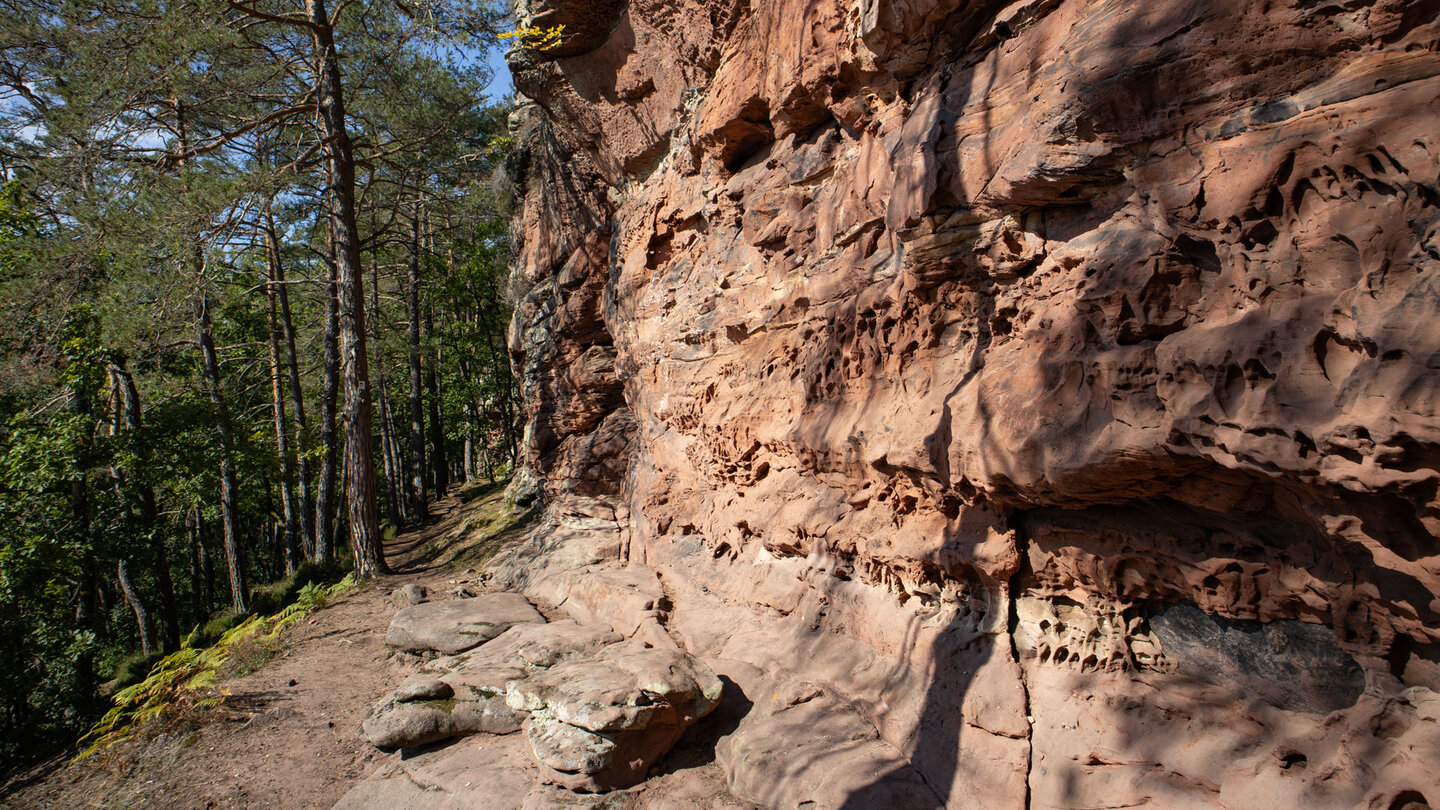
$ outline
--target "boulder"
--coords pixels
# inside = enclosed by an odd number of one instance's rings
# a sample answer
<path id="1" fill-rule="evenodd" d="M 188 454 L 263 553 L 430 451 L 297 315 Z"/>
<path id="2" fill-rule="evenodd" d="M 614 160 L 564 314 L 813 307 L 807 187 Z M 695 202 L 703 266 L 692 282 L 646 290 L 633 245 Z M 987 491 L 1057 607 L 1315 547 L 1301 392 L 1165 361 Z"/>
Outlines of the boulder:
<path id="1" fill-rule="evenodd" d="M 443 700 L 453 697 L 454 689 L 448 684 L 437 678 L 425 676 L 419 676 L 408 679 L 393 695 L 396 701 L 410 702 L 428 700 Z"/>
<path id="2" fill-rule="evenodd" d="M 505 698 L 507 687 L 560 662 L 592 655 L 607 645 L 621 641 L 621 637 L 602 625 L 581 625 L 569 620 L 550 624 L 528 622 L 512 626 L 481 648 L 431 661 L 377 705 L 361 727 L 365 737 L 377 747 L 412 747 L 454 737 L 477 733 L 506 734 L 519 730 L 521 717 L 507 706 Z"/>
<path id="3" fill-rule="evenodd" d="M 474 598 L 425 603 L 403 609 L 394 617 L 387 633 L 386 643 L 403 651 L 416 652 L 432 650 L 448 654 L 463 652 L 491 640 L 514 625 L 524 623 L 543 623 L 544 619 L 523 596 L 513 593 L 486 593 Z"/>
<path id="4" fill-rule="evenodd" d="M 550 781 L 570 789 L 597 792 L 631 786 L 644 779 L 650 765 L 666 753 L 690 725 L 713 710 L 721 697 L 722 683 L 705 663 L 673 647 L 649 647 L 634 641 L 608 646 L 592 658 L 567 661 L 529 679 L 512 684 L 506 697 L 510 708 L 532 714 L 524 726 L 534 754 Z"/>
<path id="5" fill-rule="evenodd" d="M 373 709 L 362 725 L 362 734 L 374 745 L 385 748 L 407 748 L 474 733 L 508 734 L 520 729 L 520 718 L 508 706 L 502 692 L 463 686 L 457 689 L 433 677 L 421 676 L 409 680 Z"/>
<path id="6" fill-rule="evenodd" d="M 391 593 L 390 598 L 392 603 L 401 608 L 417 605 L 428 601 L 428 591 L 424 586 L 412 583 L 401 587 Z"/>
<path id="7" fill-rule="evenodd" d="M 607 624 L 626 637 L 634 636 L 648 619 L 663 619 L 666 601 L 665 592 L 656 573 L 649 568 L 595 565 L 547 576 L 532 584 L 526 591 L 555 606 L 582 622 Z"/>

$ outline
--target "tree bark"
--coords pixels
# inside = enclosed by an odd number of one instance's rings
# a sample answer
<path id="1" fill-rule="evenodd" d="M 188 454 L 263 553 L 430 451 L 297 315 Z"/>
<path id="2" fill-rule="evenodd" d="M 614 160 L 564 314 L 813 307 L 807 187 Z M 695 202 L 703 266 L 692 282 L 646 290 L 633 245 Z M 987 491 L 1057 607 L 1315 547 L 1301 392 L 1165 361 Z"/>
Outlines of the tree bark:
<path id="1" fill-rule="evenodd" d="M 322 0 L 304 0 L 319 64 L 319 108 L 324 138 L 327 184 L 325 196 L 327 213 L 334 239 L 339 291 L 338 315 L 342 374 L 345 388 L 344 423 L 346 438 L 346 499 L 355 569 L 360 577 L 369 577 L 389 572 L 384 559 L 375 495 L 375 480 L 372 447 L 372 413 L 366 345 L 363 283 L 354 200 L 354 165 L 352 147 L 346 126 L 342 79 L 331 23 Z"/>
<path id="2" fill-rule="evenodd" d="M 463 474 L 464 480 L 467 485 L 474 481 L 476 466 L 475 443 L 476 426 L 475 421 L 475 410 L 473 404 L 466 404 L 466 429 L 463 450 Z"/>
<path id="3" fill-rule="evenodd" d="M 163 648 L 167 653 L 179 649 L 179 621 L 174 586 L 169 567 L 169 559 L 163 536 L 159 531 L 158 507 L 153 487 L 143 481 L 127 480 L 122 470 L 113 467 L 112 472 L 118 495 L 125 501 L 123 490 L 127 487 L 134 493 L 139 503 L 137 535 L 148 540 L 149 562 L 159 598 L 159 614 Z M 113 413 L 111 424 L 112 435 L 117 435 L 122 429 L 135 437 L 142 429 L 142 409 L 134 379 L 120 360 L 108 366 L 112 386 Z M 148 468 L 151 454 L 148 444 L 142 438 L 135 443 L 138 468 L 143 470 Z"/>
<path id="4" fill-rule="evenodd" d="M 277 255 L 273 267 L 285 347 L 289 394 L 294 426 L 294 446 L 297 458 L 295 498 L 298 517 L 298 528 L 306 556 L 314 559 L 317 555 L 314 537 L 313 516 L 309 493 L 311 482 L 309 459 L 309 436 L 304 397 L 298 366 L 296 331 L 293 321 L 283 265 Z M 278 242 L 272 218 L 267 214 L 267 240 L 278 249 Z"/>
<path id="5" fill-rule="evenodd" d="M 336 470 L 339 460 L 336 424 L 340 371 L 337 274 L 332 240 L 327 229 L 327 263 L 328 273 L 327 294 L 324 312 L 324 343 L 323 354 L 324 376 L 321 398 L 320 439 L 322 449 L 321 464 L 317 482 L 315 530 L 316 561 L 327 564 L 333 557 L 335 546 L 335 524 Z"/>
<path id="6" fill-rule="evenodd" d="M 278 288 L 283 284 L 283 273 L 273 230 L 267 219 L 266 248 L 269 281 L 266 285 L 269 361 L 273 420 L 279 469 L 279 486 L 283 524 L 283 556 L 286 575 L 293 573 L 301 562 L 301 552 L 295 499 L 291 483 L 293 473 L 290 452 L 289 426 L 285 403 L 285 371 L 282 366 L 279 315 Z"/>
<path id="7" fill-rule="evenodd" d="M 203 547 L 200 541 L 194 508 L 185 510 L 184 519 L 189 557 L 191 592 L 191 607 L 195 616 L 202 617 L 208 614 L 210 607 L 205 601 L 205 595 L 202 589 L 204 580 L 204 570 L 202 562 Z"/>
<path id="8" fill-rule="evenodd" d="M 382 456 L 385 471 L 387 519 L 391 526 L 398 527 L 402 525 L 401 504 L 402 479 L 400 462 L 395 451 L 391 422 L 388 415 L 389 407 L 387 385 L 384 373 L 385 363 L 380 332 L 381 315 L 379 293 L 380 283 L 378 258 L 372 250 L 371 263 L 372 276 L 371 293 L 371 320 L 375 350 L 376 387 L 377 393 Z"/>
<path id="9" fill-rule="evenodd" d="M 450 469 L 442 420 L 441 391 L 439 380 L 439 370 L 442 366 L 442 349 L 434 331 L 433 302 L 425 305 L 425 331 L 434 345 L 434 356 L 427 368 L 426 379 L 429 396 L 430 424 L 430 440 L 429 456 L 432 473 L 432 489 L 435 498 L 443 498 L 448 492 L 450 481 Z M 417 213 L 422 222 L 421 226 L 428 251 L 433 254 L 435 250 L 435 236 L 422 195 Z M 453 265 L 453 256 L 447 251 L 447 266 Z"/>
<path id="10" fill-rule="evenodd" d="M 129 573 L 127 561 L 123 557 L 117 561 L 117 577 L 126 601 L 133 613 L 138 627 L 142 654 L 148 656 L 153 652 L 155 647 L 150 628 L 150 621 L 141 593 L 131 578 Z"/>
<path id="11" fill-rule="evenodd" d="M 424 414 L 419 293 L 421 281 L 419 206 L 417 202 L 411 222 L 411 238 L 409 250 L 408 321 L 409 356 L 409 405 L 411 425 L 410 463 L 411 467 L 408 491 L 412 513 L 419 522 L 429 521 L 425 442 L 426 442 Z"/>
<path id="12" fill-rule="evenodd" d="M 377 369 L 379 397 L 379 416 L 387 489 L 387 516 L 391 525 L 398 527 L 404 524 L 406 516 L 403 508 L 405 504 L 403 481 L 403 465 L 399 457 L 390 411 L 390 406 L 383 374 Z M 378 357 L 377 362 L 384 362 Z"/>
<path id="13" fill-rule="evenodd" d="M 269 327 L 269 375 L 271 379 L 271 410 L 275 424 L 275 454 L 279 461 L 279 499 L 284 527 L 284 546 L 285 574 L 293 574 L 300 563 L 300 523 L 295 516 L 295 494 L 291 487 L 292 468 L 289 462 L 289 419 L 285 411 L 285 385 L 279 352 L 279 296 L 276 292 L 276 277 L 283 272 L 275 269 L 279 267 L 279 249 L 271 235 L 266 232 L 265 245 L 266 262 L 269 266 L 269 284 L 265 284 L 266 321 Z"/>
<path id="14" fill-rule="evenodd" d="M 198 507 L 192 507 L 189 512 L 193 524 L 194 538 L 199 554 L 200 565 L 203 572 L 203 605 L 202 616 L 208 618 L 215 608 L 215 580 L 213 563 L 205 538 L 205 527 L 203 517 Z"/>
<path id="15" fill-rule="evenodd" d="M 199 235 L 189 257 L 190 269 L 196 282 L 199 341 L 201 346 L 203 374 L 207 381 L 209 397 L 216 412 L 216 428 L 220 441 L 220 492 L 223 538 L 232 599 L 232 609 L 237 613 L 246 613 L 248 609 L 238 527 L 238 490 L 236 481 L 233 434 L 226 401 L 222 391 L 219 364 L 213 338 L 213 327 L 204 274 L 204 260 Z M 178 135 L 182 151 L 188 150 L 188 136 L 184 106 L 177 99 L 174 103 Z M 187 178 L 183 183 L 188 193 L 189 185 Z"/>
<path id="16" fill-rule="evenodd" d="M 202 282 L 198 297 L 199 337 L 202 351 L 204 375 L 207 381 L 210 400 L 216 411 L 216 429 L 220 439 L 220 498 L 223 538 L 232 599 L 231 606 L 236 613 L 247 613 L 248 605 L 239 540 L 238 517 L 238 497 L 233 449 L 234 443 L 227 404 L 222 392 L 218 359 L 213 338 L 213 328 L 208 297 Z"/>
<path id="17" fill-rule="evenodd" d="M 433 357 L 426 370 L 426 387 L 428 391 L 430 422 L 430 442 L 429 453 L 434 497 L 439 498 L 446 496 L 449 486 L 449 470 L 445 445 L 444 428 L 441 419 L 441 393 L 437 371 L 441 361 L 441 348 L 434 335 L 433 311 L 427 307 L 425 318 L 426 332 L 436 344 Z"/>

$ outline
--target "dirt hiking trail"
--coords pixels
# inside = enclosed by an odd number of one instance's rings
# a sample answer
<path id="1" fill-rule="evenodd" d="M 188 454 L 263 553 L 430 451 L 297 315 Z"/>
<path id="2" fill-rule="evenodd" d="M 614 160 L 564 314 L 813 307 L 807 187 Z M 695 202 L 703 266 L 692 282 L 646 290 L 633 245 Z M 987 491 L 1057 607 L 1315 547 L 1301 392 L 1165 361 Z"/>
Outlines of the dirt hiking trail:
<path id="1" fill-rule="evenodd" d="M 0 806 L 22 808 L 329 808 L 385 755 L 356 733 L 370 708 L 403 677 L 402 667 L 385 644 L 386 629 L 396 610 L 389 594 L 406 584 L 420 584 L 439 597 L 475 577 L 473 568 L 520 531 L 502 504 L 503 486 L 493 486 L 432 503 L 432 523 L 400 535 L 386 544 L 386 557 L 394 573 L 364 585 L 310 615 L 287 633 L 285 647 L 255 672 L 221 683 L 230 693 L 222 709 L 175 723 L 157 736 L 127 742 L 84 763 L 67 765 L 70 753 L 20 775 L 0 792 Z"/>

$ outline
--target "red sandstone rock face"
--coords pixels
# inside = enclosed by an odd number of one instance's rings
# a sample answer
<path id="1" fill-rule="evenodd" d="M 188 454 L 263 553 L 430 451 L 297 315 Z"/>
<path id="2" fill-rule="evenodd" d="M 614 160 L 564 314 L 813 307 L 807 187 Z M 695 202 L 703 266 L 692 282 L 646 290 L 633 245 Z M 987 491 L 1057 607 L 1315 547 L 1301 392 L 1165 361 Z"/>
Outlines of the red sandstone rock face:
<path id="1" fill-rule="evenodd" d="M 1398 807 L 1421 799 L 1440 806 L 1440 418 L 1440 6 L 1431 0 L 1326 3 L 884 0 L 530 1 L 533 19 L 585 21 L 584 35 L 551 54 L 515 54 L 516 86 L 537 103 L 521 113 L 519 306 L 511 345 L 528 387 L 530 464 L 550 495 L 550 522 L 526 553 L 500 567 L 521 582 L 550 582 L 574 565 L 645 565 L 660 572 L 668 599 L 662 623 L 755 703 L 720 750 L 737 794 L 772 807 L 887 807 L 920 789 L 935 806 L 1056 807 Z M 766 734 L 809 730 L 793 762 L 764 746 Z"/>

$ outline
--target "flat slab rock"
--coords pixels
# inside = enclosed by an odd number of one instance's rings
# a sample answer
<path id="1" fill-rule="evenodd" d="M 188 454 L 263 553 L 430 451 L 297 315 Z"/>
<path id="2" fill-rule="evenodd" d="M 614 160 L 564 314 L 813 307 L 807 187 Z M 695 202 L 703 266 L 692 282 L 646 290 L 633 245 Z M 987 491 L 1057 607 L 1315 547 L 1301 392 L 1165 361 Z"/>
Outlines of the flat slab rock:
<path id="1" fill-rule="evenodd" d="M 435 651 L 447 654 L 456 654 L 476 647 L 496 637 L 514 625 L 525 623 L 544 623 L 544 618 L 524 597 L 516 593 L 498 592 L 482 594 L 473 598 L 424 603 L 400 610 L 392 621 L 385 640 L 391 647 L 410 652 Z"/>
<path id="2" fill-rule="evenodd" d="M 543 783 L 526 741 L 519 736 L 501 737 L 479 736 L 446 747 L 423 749 L 390 757 L 354 787 L 334 806 L 336 810 L 435 810 L 455 808 L 499 810 L 756 810 L 753 805 L 737 800 L 726 791 L 724 774 L 715 763 L 660 775 L 629 791 L 603 794 L 580 794 Z"/>
<path id="3" fill-rule="evenodd" d="M 606 646 L 622 641 L 622 637 L 604 625 L 579 623 L 567 619 L 544 624 L 517 624 L 481 648 L 446 658 L 438 658 L 426 663 L 422 671 L 433 672 L 451 683 L 455 682 L 453 677 L 476 669 L 516 667 L 531 671 L 547 668 L 569 659 L 590 657 Z"/>

